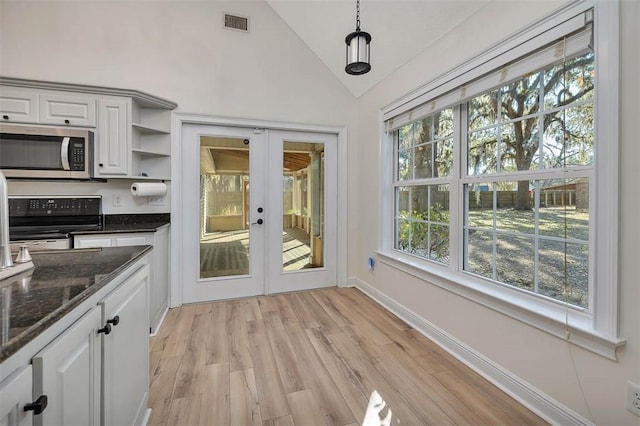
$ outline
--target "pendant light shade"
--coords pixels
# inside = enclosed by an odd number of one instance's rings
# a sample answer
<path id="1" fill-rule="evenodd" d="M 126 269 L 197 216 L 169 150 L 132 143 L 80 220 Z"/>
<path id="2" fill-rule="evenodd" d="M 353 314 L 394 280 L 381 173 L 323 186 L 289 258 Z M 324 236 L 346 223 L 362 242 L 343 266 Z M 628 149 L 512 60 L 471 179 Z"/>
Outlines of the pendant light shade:
<path id="1" fill-rule="evenodd" d="M 372 38 L 370 34 L 360 30 L 360 20 L 359 15 L 360 11 L 359 6 L 359 0 L 357 0 L 356 19 L 356 30 L 346 36 L 345 40 L 346 44 L 346 63 L 345 70 L 348 74 L 355 75 L 365 74 L 371 70 L 370 59 L 370 43 Z"/>

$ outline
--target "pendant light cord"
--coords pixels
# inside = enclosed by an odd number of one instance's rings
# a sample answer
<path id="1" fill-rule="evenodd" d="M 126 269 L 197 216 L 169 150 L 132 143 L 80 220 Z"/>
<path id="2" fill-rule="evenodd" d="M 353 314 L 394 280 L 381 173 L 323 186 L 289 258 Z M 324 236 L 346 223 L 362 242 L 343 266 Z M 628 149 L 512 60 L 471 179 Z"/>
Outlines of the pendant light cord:
<path id="1" fill-rule="evenodd" d="M 357 0 L 356 7 L 356 31 L 360 31 L 360 2 L 361 1 Z"/>

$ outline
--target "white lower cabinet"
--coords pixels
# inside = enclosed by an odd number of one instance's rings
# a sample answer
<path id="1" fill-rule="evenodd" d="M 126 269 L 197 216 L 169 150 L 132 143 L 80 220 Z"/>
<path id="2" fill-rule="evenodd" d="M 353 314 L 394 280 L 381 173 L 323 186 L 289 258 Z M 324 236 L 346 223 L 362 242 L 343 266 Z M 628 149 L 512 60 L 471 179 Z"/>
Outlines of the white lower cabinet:
<path id="1" fill-rule="evenodd" d="M 101 338 L 98 331 L 101 327 L 101 309 L 95 306 L 34 357 L 32 361 L 34 372 L 34 394 L 47 395 L 48 405 L 41 415 L 34 416 L 34 425 L 100 425 Z"/>
<path id="2" fill-rule="evenodd" d="M 148 332 L 155 333 L 166 310 L 168 305 L 169 275 L 169 226 L 159 228 L 156 232 L 123 233 L 78 235 L 74 235 L 74 248 L 115 247 L 139 245 L 151 245 L 155 248 L 147 255 L 150 269 L 149 276 L 149 287 L 148 291 L 149 307 Z"/>
<path id="3" fill-rule="evenodd" d="M 103 425 L 125 425 L 140 424 L 146 410 L 148 395 L 148 330 L 147 287 L 149 266 L 145 265 L 122 285 L 101 301 L 104 327 L 110 326 L 109 334 L 104 333 L 102 350 L 103 362 L 102 388 L 103 392 Z"/>
<path id="4" fill-rule="evenodd" d="M 0 426 L 29 426 L 33 424 L 33 413 L 36 408 L 35 406 L 28 407 L 32 398 L 32 367 L 29 365 L 16 369 L 13 373 L 0 383 Z"/>
<path id="5" fill-rule="evenodd" d="M 147 289 L 149 281 L 149 265 L 143 260 L 124 272 L 98 294 L 75 309 L 81 309 L 79 313 L 68 313 L 74 317 L 66 325 L 50 330 L 52 337 L 38 336 L 44 342 L 37 347 L 25 361 L 31 360 L 31 364 L 11 368 L 15 370 L 0 383 L 0 426 L 57 425 L 107 426 L 140 425 L 144 420 L 148 398 L 148 317 Z"/>

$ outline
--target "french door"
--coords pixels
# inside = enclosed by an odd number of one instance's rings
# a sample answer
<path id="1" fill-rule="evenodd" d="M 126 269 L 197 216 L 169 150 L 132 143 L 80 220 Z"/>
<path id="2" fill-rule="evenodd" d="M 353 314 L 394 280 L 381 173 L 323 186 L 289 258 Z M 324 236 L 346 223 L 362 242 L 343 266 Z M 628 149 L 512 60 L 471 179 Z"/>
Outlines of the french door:
<path id="1" fill-rule="evenodd" d="M 183 125 L 183 186 L 183 302 L 190 302 L 223 299 L 323 287 L 336 285 L 337 207 L 337 136 L 332 134 L 297 132 L 195 124 Z"/>

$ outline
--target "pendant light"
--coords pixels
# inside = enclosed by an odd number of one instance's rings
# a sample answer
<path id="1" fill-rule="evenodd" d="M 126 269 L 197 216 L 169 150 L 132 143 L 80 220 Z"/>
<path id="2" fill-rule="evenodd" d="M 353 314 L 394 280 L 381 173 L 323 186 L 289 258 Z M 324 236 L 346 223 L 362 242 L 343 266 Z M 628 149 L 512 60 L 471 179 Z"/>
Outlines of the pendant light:
<path id="1" fill-rule="evenodd" d="M 346 44 L 346 65 L 345 70 L 348 74 L 355 75 L 365 74 L 371 70 L 370 59 L 370 49 L 371 35 L 368 33 L 360 30 L 360 0 L 357 0 L 356 11 L 356 30 L 346 36 L 345 40 Z"/>

